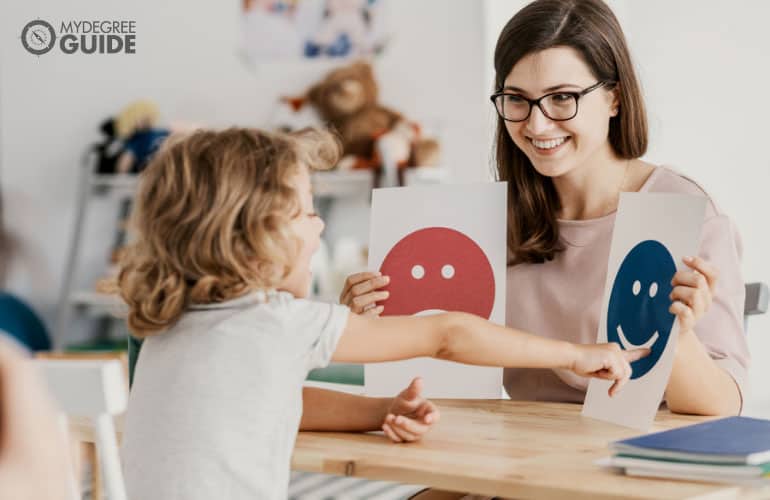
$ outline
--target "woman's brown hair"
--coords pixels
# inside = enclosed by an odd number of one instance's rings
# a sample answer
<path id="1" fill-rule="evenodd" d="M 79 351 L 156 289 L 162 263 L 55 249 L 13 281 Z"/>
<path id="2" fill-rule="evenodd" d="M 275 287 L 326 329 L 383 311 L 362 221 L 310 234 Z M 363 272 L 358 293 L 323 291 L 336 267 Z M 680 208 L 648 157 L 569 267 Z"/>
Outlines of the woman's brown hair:
<path id="1" fill-rule="evenodd" d="M 121 296 L 129 306 L 128 325 L 133 334 L 143 337 L 163 330 L 174 324 L 191 303 L 205 304 L 225 301 L 253 290 L 273 288 L 289 273 L 297 248 L 295 236 L 290 233 L 288 222 L 299 213 L 299 203 L 293 180 L 301 168 L 325 169 L 335 164 L 339 155 L 339 142 L 328 132 L 308 130 L 293 134 L 270 133 L 252 129 L 232 128 L 222 131 L 197 131 L 186 137 L 169 139 L 141 175 L 140 188 L 136 197 L 132 223 L 135 239 L 122 260 L 117 283 Z"/>
<path id="2" fill-rule="evenodd" d="M 506 25 L 499 36 L 494 57 L 496 75 L 494 88 L 502 89 L 505 80 L 516 63 L 527 55 L 553 47 L 570 47 L 576 50 L 598 80 L 615 83 L 619 101 L 619 114 L 610 120 L 608 138 L 613 151 L 620 158 L 631 159 L 643 156 L 647 147 L 647 118 L 643 99 L 624 35 L 618 21 L 608 6 L 601 0 L 536 0 L 519 11 Z M 498 180 L 508 181 L 508 236 L 509 264 L 538 263 L 553 259 L 564 247 L 559 235 L 557 216 L 561 207 L 559 198 L 551 178 L 539 174 L 525 154 L 515 144 L 508 133 L 502 118 L 498 117 L 496 136 L 496 163 Z"/>

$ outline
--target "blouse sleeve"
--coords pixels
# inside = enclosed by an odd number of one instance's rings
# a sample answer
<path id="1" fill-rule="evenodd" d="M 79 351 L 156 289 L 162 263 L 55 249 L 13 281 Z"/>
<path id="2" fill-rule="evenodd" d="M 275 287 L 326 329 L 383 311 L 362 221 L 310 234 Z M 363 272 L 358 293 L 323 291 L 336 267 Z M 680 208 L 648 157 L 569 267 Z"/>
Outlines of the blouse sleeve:
<path id="1" fill-rule="evenodd" d="M 742 408 L 747 394 L 748 368 L 750 359 L 743 319 L 745 296 L 745 286 L 741 269 L 742 246 L 739 234 L 733 222 L 724 214 L 712 214 L 704 223 L 700 246 L 699 255 L 716 267 L 719 272 L 711 307 L 695 326 L 695 332 L 713 360 L 733 378 L 739 390 Z"/>

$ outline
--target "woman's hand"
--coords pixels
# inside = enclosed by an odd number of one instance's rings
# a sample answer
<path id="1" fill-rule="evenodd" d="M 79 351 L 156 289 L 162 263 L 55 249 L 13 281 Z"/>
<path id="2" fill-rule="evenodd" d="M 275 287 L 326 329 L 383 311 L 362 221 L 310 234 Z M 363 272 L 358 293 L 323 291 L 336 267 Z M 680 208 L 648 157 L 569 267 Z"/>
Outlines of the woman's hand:
<path id="1" fill-rule="evenodd" d="M 671 282 L 673 289 L 669 297 L 673 302 L 668 312 L 676 315 L 680 323 L 680 331 L 690 331 L 709 308 L 713 300 L 714 291 L 718 275 L 717 269 L 701 257 L 686 257 L 682 260 L 690 269 L 677 271 Z"/>
<path id="2" fill-rule="evenodd" d="M 407 388 L 394 398 L 386 414 L 382 429 L 387 437 L 392 441 L 397 443 L 418 441 L 439 420 L 440 414 L 435 405 L 421 395 L 423 383 L 421 378 L 416 377 Z"/>
<path id="3" fill-rule="evenodd" d="M 384 276 L 379 272 L 367 272 L 369 271 L 350 275 L 346 280 L 339 299 L 340 304 L 347 305 L 355 314 L 365 314 L 378 316 L 384 311 L 384 305 L 377 306 L 376 302 L 385 300 L 390 294 L 386 291 L 379 291 L 379 289 L 385 286 L 389 283 L 389 276 Z"/>
<path id="4" fill-rule="evenodd" d="M 570 369 L 579 375 L 593 377 L 615 381 L 608 391 L 610 396 L 614 396 L 628 381 L 632 374 L 631 363 L 648 355 L 649 349 L 622 350 L 617 343 L 606 343 L 604 344 L 576 344 L 576 356 Z"/>

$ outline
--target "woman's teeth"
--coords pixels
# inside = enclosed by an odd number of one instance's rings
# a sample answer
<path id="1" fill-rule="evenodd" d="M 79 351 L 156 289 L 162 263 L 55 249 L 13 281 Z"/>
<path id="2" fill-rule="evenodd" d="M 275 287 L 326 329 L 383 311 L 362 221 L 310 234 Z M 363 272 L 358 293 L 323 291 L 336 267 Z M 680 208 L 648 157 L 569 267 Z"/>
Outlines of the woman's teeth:
<path id="1" fill-rule="evenodd" d="M 547 140 L 541 141 L 542 140 L 530 139 L 534 146 L 540 149 L 552 149 L 559 146 L 565 142 L 569 137 L 562 137 L 560 138 Z"/>

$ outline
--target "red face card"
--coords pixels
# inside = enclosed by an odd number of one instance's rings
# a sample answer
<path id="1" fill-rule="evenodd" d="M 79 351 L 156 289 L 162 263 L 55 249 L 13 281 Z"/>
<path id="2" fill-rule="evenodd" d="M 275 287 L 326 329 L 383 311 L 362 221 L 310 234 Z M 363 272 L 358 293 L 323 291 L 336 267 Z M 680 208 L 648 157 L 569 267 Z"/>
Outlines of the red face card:
<path id="1" fill-rule="evenodd" d="M 383 315 L 410 315 L 449 311 L 455 311 L 472 313 L 486 319 L 490 318 L 495 298 L 495 282 L 492 268 L 484 252 L 471 238 L 456 230 L 443 227 L 429 227 L 410 233 L 393 246 L 384 259 L 380 271 L 390 277 L 390 284 L 384 289 L 390 292 L 389 298 L 382 303 L 385 307 Z"/>

